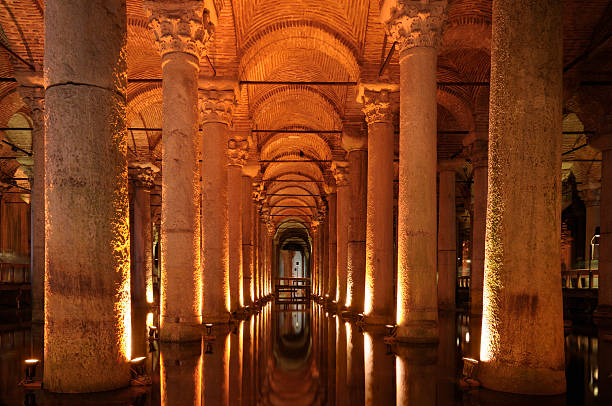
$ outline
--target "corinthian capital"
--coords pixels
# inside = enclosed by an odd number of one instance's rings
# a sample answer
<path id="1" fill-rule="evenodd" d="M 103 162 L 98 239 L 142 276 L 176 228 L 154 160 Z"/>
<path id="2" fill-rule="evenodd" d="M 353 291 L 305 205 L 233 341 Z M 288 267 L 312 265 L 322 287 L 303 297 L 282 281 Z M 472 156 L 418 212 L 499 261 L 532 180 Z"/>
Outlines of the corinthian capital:
<path id="1" fill-rule="evenodd" d="M 368 125 L 375 123 L 392 123 L 393 119 L 392 102 L 391 103 L 390 93 L 397 90 L 398 86 L 390 84 L 375 84 L 371 85 L 360 85 L 358 95 L 358 102 L 364 103 L 362 111 L 364 112 L 366 121 Z"/>
<path id="2" fill-rule="evenodd" d="M 381 5 L 381 21 L 392 39 L 399 44 L 399 52 L 415 47 L 438 47 L 440 41 L 443 24 L 445 20 L 447 4 L 447 0 L 384 0 Z"/>
<path id="3" fill-rule="evenodd" d="M 335 178 L 337 187 L 340 187 L 348 185 L 349 166 L 348 162 L 338 161 L 334 161 L 332 165 L 332 169 L 334 178 Z"/>
<path id="4" fill-rule="evenodd" d="M 21 85 L 18 88 L 19 93 L 23 101 L 30 109 L 35 128 L 42 128 L 44 116 L 45 103 L 44 94 L 44 87 Z"/>
<path id="5" fill-rule="evenodd" d="M 156 39 L 156 44 L 161 55 L 172 52 L 180 52 L 195 55 L 198 59 L 205 55 L 205 45 L 211 38 L 214 32 L 214 22 L 216 18 L 216 13 L 213 6 L 205 6 L 205 2 L 200 0 L 174 1 L 168 2 L 150 0 L 142 2 L 149 19 L 149 26 L 154 32 Z"/>
<path id="6" fill-rule="evenodd" d="M 217 122 L 223 123 L 229 126 L 232 126 L 232 118 L 233 112 L 236 102 L 235 94 L 234 90 L 216 90 L 208 89 L 206 90 L 199 90 L 199 103 L 200 119 L 202 124 Z"/>
<path id="7" fill-rule="evenodd" d="M 234 138 L 229 140 L 228 145 L 228 151 L 229 165 L 239 166 L 243 167 L 246 163 L 248 155 L 248 141 Z"/>
<path id="8" fill-rule="evenodd" d="M 128 168 L 130 173 L 130 177 L 134 182 L 138 186 L 147 189 L 154 187 L 155 174 L 161 170 L 156 166 L 149 162 L 130 162 Z"/>

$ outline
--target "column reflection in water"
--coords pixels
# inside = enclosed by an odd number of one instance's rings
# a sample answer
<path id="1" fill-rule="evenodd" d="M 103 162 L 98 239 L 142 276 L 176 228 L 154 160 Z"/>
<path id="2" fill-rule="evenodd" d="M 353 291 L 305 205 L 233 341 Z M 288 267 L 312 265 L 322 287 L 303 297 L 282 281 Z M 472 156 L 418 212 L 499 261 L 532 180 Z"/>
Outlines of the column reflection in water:
<path id="1" fill-rule="evenodd" d="M 441 405 L 452 405 L 454 401 L 455 379 L 458 353 L 456 343 L 456 317 L 455 312 L 440 312 L 438 316 L 439 326 L 439 343 L 437 347 L 438 363 L 438 382 L 437 391 L 438 403 Z"/>
<path id="2" fill-rule="evenodd" d="M 395 404 L 395 360 L 393 354 L 387 347 L 383 340 L 383 333 L 378 331 L 367 331 L 364 336 L 365 395 L 365 406 L 391 405 Z M 405 404 L 397 402 L 398 406 Z"/>
<path id="3" fill-rule="evenodd" d="M 436 406 L 436 346 L 406 346 L 398 345 L 396 348 L 397 353 L 395 361 L 396 365 L 397 405 L 403 405 Z"/>
<path id="4" fill-rule="evenodd" d="M 348 405 L 364 405 L 364 338 L 363 334 L 357 326 L 346 322 L 347 350 L 347 379 L 348 401 Z"/>
<path id="5" fill-rule="evenodd" d="M 594 384 L 593 387 L 593 394 L 597 399 L 601 405 L 608 405 L 612 404 L 612 388 L 609 381 L 612 379 L 612 329 L 605 329 L 601 326 L 598 335 L 597 357 L 593 377 Z"/>
<path id="6" fill-rule="evenodd" d="M 225 406 L 229 405 L 229 390 L 230 382 L 229 378 L 230 366 L 230 333 L 227 325 L 220 325 L 212 327 L 212 333 L 215 337 L 214 341 L 202 341 L 203 365 L 203 382 L 202 386 L 203 396 L 203 406 Z"/>
<path id="7" fill-rule="evenodd" d="M 336 318 L 329 315 L 326 311 L 324 320 L 326 321 L 328 333 L 327 338 L 327 397 L 329 405 L 335 405 L 336 393 L 336 337 L 337 333 L 336 322 Z"/>
<path id="8" fill-rule="evenodd" d="M 336 338 L 336 406 L 343 406 L 348 405 L 347 376 L 347 367 L 346 326 L 343 320 L 334 315 L 336 323 L 337 334 Z"/>
<path id="9" fill-rule="evenodd" d="M 254 327 L 254 316 L 252 316 L 243 323 L 243 347 L 242 390 L 242 404 L 245 406 L 255 404 L 255 398 L 253 395 L 253 382 L 252 378 L 254 374 Z"/>
<path id="10" fill-rule="evenodd" d="M 161 345 L 160 366 L 160 380 L 161 406 L 199 406 L 203 403 L 201 402 L 202 382 L 202 365 L 201 342 L 191 342 L 189 343 L 165 343 Z"/>
<path id="11" fill-rule="evenodd" d="M 242 402 L 242 388 L 243 366 L 243 355 L 244 321 L 240 321 L 238 325 L 234 324 L 230 336 L 230 366 L 229 393 L 229 399 L 230 405 L 240 405 Z"/>

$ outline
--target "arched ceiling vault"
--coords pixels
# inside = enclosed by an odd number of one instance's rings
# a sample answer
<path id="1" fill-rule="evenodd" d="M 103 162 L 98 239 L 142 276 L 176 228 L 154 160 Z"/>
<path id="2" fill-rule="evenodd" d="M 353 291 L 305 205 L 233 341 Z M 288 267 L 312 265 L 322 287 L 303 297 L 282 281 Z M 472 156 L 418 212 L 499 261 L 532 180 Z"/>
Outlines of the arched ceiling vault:
<path id="1" fill-rule="evenodd" d="M 263 160 L 261 171 L 267 204 L 273 213 L 287 216 L 274 218 L 274 225 L 297 230 L 308 230 L 313 216 L 323 209 L 325 198 L 325 181 L 330 179 L 331 160 L 345 159 L 340 138 L 345 125 L 362 124 L 364 120 L 360 105 L 356 101 L 356 87 L 348 82 L 387 80 L 397 82 L 399 78 L 398 52 L 391 58 L 382 76 L 377 75 L 392 45 L 379 21 L 379 0 L 311 0 L 289 1 L 267 0 L 213 0 L 218 17 L 215 37 L 207 45 L 208 55 L 200 61 L 200 78 L 220 77 L 245 81 L 282 82 L 282 84 L 244 84 L 234 116 L 234 128 L 248 136 L 249 130 L 263 130 L 267 132 L 252 132 L 251 161 Z M 437 78 L 439 82 L 488 82 L 490 72 L 491 0 L 449 0 L 448 18 L 439 52 Z M 0 40 L 28 63 L 41 69 L 44 55 L 44 1 L 11 0 L 0 3 Z M 438 88 L 438 128 L 444 130 L 466 130 L 486 134 L 488 119 L 488 88 L 484 86 L 446 85 Z M 569 0 L 564 3 L 564 65 L 588 51 L 605 30 L 607 0 Z M 128 77 L 132 79 L 159 79 L 161 75 L 161 59 L 156 49 L 142 0 L 127 0 L 127 53 Z M 159 83 L 130 82 L 128 86 L 128 126 L 135 128 L 160 128 L 162 124 L 161 88 Z M 152 130 L 127 132 L 131 159 L 144 156 L 161 158 L 161 132 Z M 4 126 L 15 112 L 27 111 L 15 89 L 16 83 L 0 82 L 0 120 Z M 438 150 L 453 154 L 461 145 L 459 135 L 438 136 Z M 0 73 L 5 77 L 13 77 L 17 62 L 2 51 L 0 55 Z M 1 175 L 12 175 L 16 172 L 12 159 L 0 162 Z M 599 66 L 596 52 L 581 66 Z M 343 82 L 331 86 L 312 82 Z M 13 153 L 0 145 L 3 155 Z M 565 126 L 573 121 L 566 119 Z"/>

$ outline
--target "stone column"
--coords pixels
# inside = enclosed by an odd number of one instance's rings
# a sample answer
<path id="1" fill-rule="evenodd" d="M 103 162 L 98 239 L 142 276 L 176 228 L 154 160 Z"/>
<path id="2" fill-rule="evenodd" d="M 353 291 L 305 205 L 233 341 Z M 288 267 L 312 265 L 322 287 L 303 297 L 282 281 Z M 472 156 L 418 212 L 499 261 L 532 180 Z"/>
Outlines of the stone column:
<path id="1" fill-rule="evenodd" d="M 335 185 L 329 186 L 328 187 L 329 192 L 327 196 L 328 208 L 328 236 L 329 242 L 326 247 L 328 250 L 328 274 L 328 290 L 324 294 L 329 301 L 335 300 L 335 297 L 337 289 L 337 194 Z"/>
<path id="2" fill-rule="evenodd" d="M 472 188 L 473 198 L 472 233 L 472 255 L 470 281 L 470 313 L 473 315 L 482 315 L 482 308 L 484 269 L 485 243 L 488 179 L 488 143 L 486 139 L 475 139 L 469 145 L 468 149 L 472 163 L 473 170 L 472 174 L 473 184 Z"/>
<path id="3" fill-rule="evenodd" d="M 228 211 L 228 241 L 230 302 L 230 308 L 231 312 L 235 312 L 244 306 L 245 293 L 243 290 L 243 263 L 242 220 L 246 207 L 243 207 L 242 192 L 242 169 L 245 164 L 248 153 L 248 141 L 237 138 L 234 138 L 229 141 L 228 148 L 229 161 L 228 174 L 228 210 L 231 208 L 231 216 Z"/>
<path id="4" fill-rule="evenodd" d="M 243 271 L 243 275 L 241 291 L 243 292 L 243 305 L 250 306 L 255 299 L 255 288 L 254 284 L 255 268 L 254 237 L 254 207 L 252 198 L 253 194 L 253 188 L 252 186 L 253 178 L 259 170 L 258 165 L 248 165 L 243 167 L 242 172 L 242 251 L 243 260 L 242 265 Z"/>
<path id="5" fill-rule="evenodd" d="M 311 224 L 311 236 L 312 240 L 311 253 L 310 269 L 311 281 L 312 286 L 311 287 L 313 295 L 318 295 L 318 292 L 316 288 L 316 283 L 317 271 L 316 266 L 317 262 L 318 252 L 320 248 L 320 244 L 319 239 L 320 237 L 318 228 L 319 224 L 318 220 L 313 220 Z"/>
<path id="6" fill-rule="evenodd" d="M 398 216 L 398 243 L 397 336 L 400 341 L 423 342 L 438 341 L 436 276 L 436 206 L 437 106 L 436 95 L 437 49 L 447 4 L 446 0 L 434 0 L 422 2 L 403 0 L 386 0 L 381 7 L 381 18 L 392 38 L 399 45 L 400 77 L 400 142 Z"/>
<path id="7" fill-rule="evenodd" d="M 199 174 L 197 161 L 198 143 L 197 139 L 198 121 L 198 88 L 199 62 L 204 53 L 204 45 L 212 33 L 211 24 L 202 25 L 203 4 L 196 2 L 162 2 L 144 1 L 144 6 L 149 15 L 150 25 L 155 34 L 157 45 L 162 57 L 163 96 L 162 149 L 163 174 L 162 181 L 161 238 L 161 318 L 160 338 L 164 341 L 184 341 L 200 339 L 200 333 L 197 326 L 201 323 L 202 299 L 201 288 L 199 202 Z"/>
<path id="8" fill-rule="evenodd" d="M 612 324 L 612 133 L 608 132 L 589 139 L 589 143 L 594 147 L 600 150 L 602 155 L 601 170 L 602 177 L 601 181 L 600 204 L 600 231 L 598 293 L 598 307 L 594 315 L 598 320 L 598 325 L 610 327 Z"/>
<path id="9" fill-rule="evenodd" d="M 580 195 L 585 205 L 586 209 L 585 245 L 585 266 L 589 267 L 591 256 L 591 240 L 596 230 L 600 223 L 600 184 L 589 184 L 588 186 L 580 191 Z"/>
<path id="10" fill-rule="evenodd" d="M 367 173 L 367 136 L 360 131 L 356 134 L 352 132 L 344 131 L 342 138 L 343 147 L 348 151 L 349 175 L 349 214 L 350 212 L 348 235 L 347 262 L 347 291 L 346 304 L 350 311 L 356 314 L 363 313 L 365 286 L 366 231 Z"/>
<path id="11" fill-rule="evenodd" d="M 131 212 L 133 216 L 131 236 L 132 240 L 131 249 L 132 256 L 131 271 L 131 289 L 132 309 L 139 308 L 143 310 L 147 308 L 147 303 L 153 303 L 153 288 L 152 271 L 153 265 L 151 209 L 150 193 L 154 185 L 155 173 L 159 172 L 159 168 L 151 163 L 133 162 L 129 164 L 130 177 L 133 183 L 133 195 Z"/>
<path id="12" fill-rule="evenodd" d="M 199 90 L 200 96 L 199 102 L 202 126 L 202 164 L 201 168 L 202 178 L 202 265 L 203 321 L 209 323 L 223 323 L 229 320 L 231 305 L 230 293 L 229 246 L 228 189 L 228 152 L 229 132 L 235 100 L 235 90 L 219 90 L 214 88 L 215 84 L 208 84 L 208 90 Z M 235 176 L 239 176 L 240 172 L 236 169 Z M 239 279 L 234 278 L 234 283 Z"/>
<path id="13" fill-rule="evenodd" d="M 398 90 L 394 85 L 363 86 L 360 90 L 361 101 L 365 104 L 363 109 L 368 128 L 367 211 L 366 242 L 366 266 L 364 312 L 367 322 L 373 324 L 384 324 L 392 322 L 395 308 L 393 297 L 393 182 L 394 137 L 391 104 L 389 92 Z"/>
<path id="14" fill-rule="evenodd" d="M 348 228 L 350 216 L 350 191 L 348 183 L 348 162 L 333 161 L 333 171 L 336 182 L 336 197 L 337 201 L 336 218 L 337 225 L 336 229 L 337 235 L 337 272 L 336 270 L 337 278 L 336 300 L 338 303 L 338 309 L 345 308 L 347 287 L 347 258 L 348 236 Z"/>
<path id="15" fill-rule="evenodd" d="M 492 39 L 490 104 L 488 196 L 482 331 L 479 376 L 482 386 L 495 390 L 527 394 L 557 394 L 565 391 L 565 378 L 562 291 L 559 275 L 560 265 L 560 229 L 561 219 L 560 200 L 562 97 L 562 25 L 561 3 L 555 0 L 545 0 L 535 3 L 516 3 L 494 0 L 492 11 Z"/>
<path id="16" fill-rule="evenodd" d="M 46 240 L 44 388 L 53 392 L 92 392 L 109 390 L 128 385 L 130 376 L 130 278 L 128 196 L 126 149 L 127 141 L 126 110 L 127 66 L 125 48 L 127 44 L 126 4 L 124 0 L 92 1 L 77 1 L 50 0 L 45 3 L 45 115 L 46 133 L 45 158 Z"/>
<path id="17" fill-rule="evenodd" d="M 33 180 L 31 184 L 31 250 L 30 271 L 32 323 L 44 323 L 44 289 L 45 267 L 45 196 L 44 192 L 45 182 L 45 168 L 44 164 L 45 148 L 44 105 L 44 97 L 43 78 L 41 72 L 25 74 L 16 70 L 15 75 L 20 84 L 18 90 L 25 104 L 30 108 L 32 121 L 32 147 L 33 169 Z"/>
<path id="18" fill-rule="evenodd" d="M 267 272 L 267 292 L 269 296 L 273 291 L 273 274 L 276 270 L 277 259 L 277 252 L 275 238 L 275 225 L 271 222 L 266 223 L 268 234 L 268 242 L 267 246 L 268 250 L 268 259 L 269 257 Z"/>
<path id="19" fill-rule="evenodd" d="M 448 310 L 453 311 L 455 308 L 455 290 L 457 282 L 456 267 L 457 269 L 457 254 L 456 250 L 457 246 L 456 236 L 457 226 L 456 222 L 455 179 L 455 172 L 462 163 L 459 161 L 443 161 L 438 164 L 439 176 L 438 230 L 438 305 L 440 310 Z"/>

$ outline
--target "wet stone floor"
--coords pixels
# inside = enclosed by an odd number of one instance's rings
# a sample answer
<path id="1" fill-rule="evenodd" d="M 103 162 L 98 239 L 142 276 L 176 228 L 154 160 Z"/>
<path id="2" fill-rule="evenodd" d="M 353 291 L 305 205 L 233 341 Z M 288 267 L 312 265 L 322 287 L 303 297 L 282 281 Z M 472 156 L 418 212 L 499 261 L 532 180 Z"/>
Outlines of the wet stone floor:
<path id="1" fill-rule="evenodd" d="M 568 388 L 566 395 L 546 398 L 510 395 L 462 386 L 463 358 L 478 355 L 481 320 L 463 313 L 440 314 L 440 344 L 435 347 L 402 347 L 387 345 L 384 340 L 387 331 L 365 330 L 357 323 L 326 312 L 322 305 L 275 305 L 269 302 L 259 312 L 230 326 L 214 326 L 203 334 L 202 341 L 188 344 L 167 344 L 148 340 L 147 325 L 156 325 L 156 314 L 146 314 L 136 317 L 142 321 L 142 334 L 134 334 L 133 354 L 147 354 L 143 367 L 152 382 L 147 386 L 133 386 L 117 391 L 80 395 L 57 395 L 42 390 L 28 391 L 18 385 L 24 376 L 24 360 L 31 357 L 42 358 L 42 326 L 30 326 L 23 314 L 2 315 L 0 326 L 0 406 L 35 405 L 79 406 L 100 405 L 134 406 L 269 405 L 348 405 L 352 406 L 432 405 L 612 405 L 612 334 L 587 328 L 566 331 L 566 369 Z M 43 371 L 40 365 L 36 372 L 39 377 Z"/>

